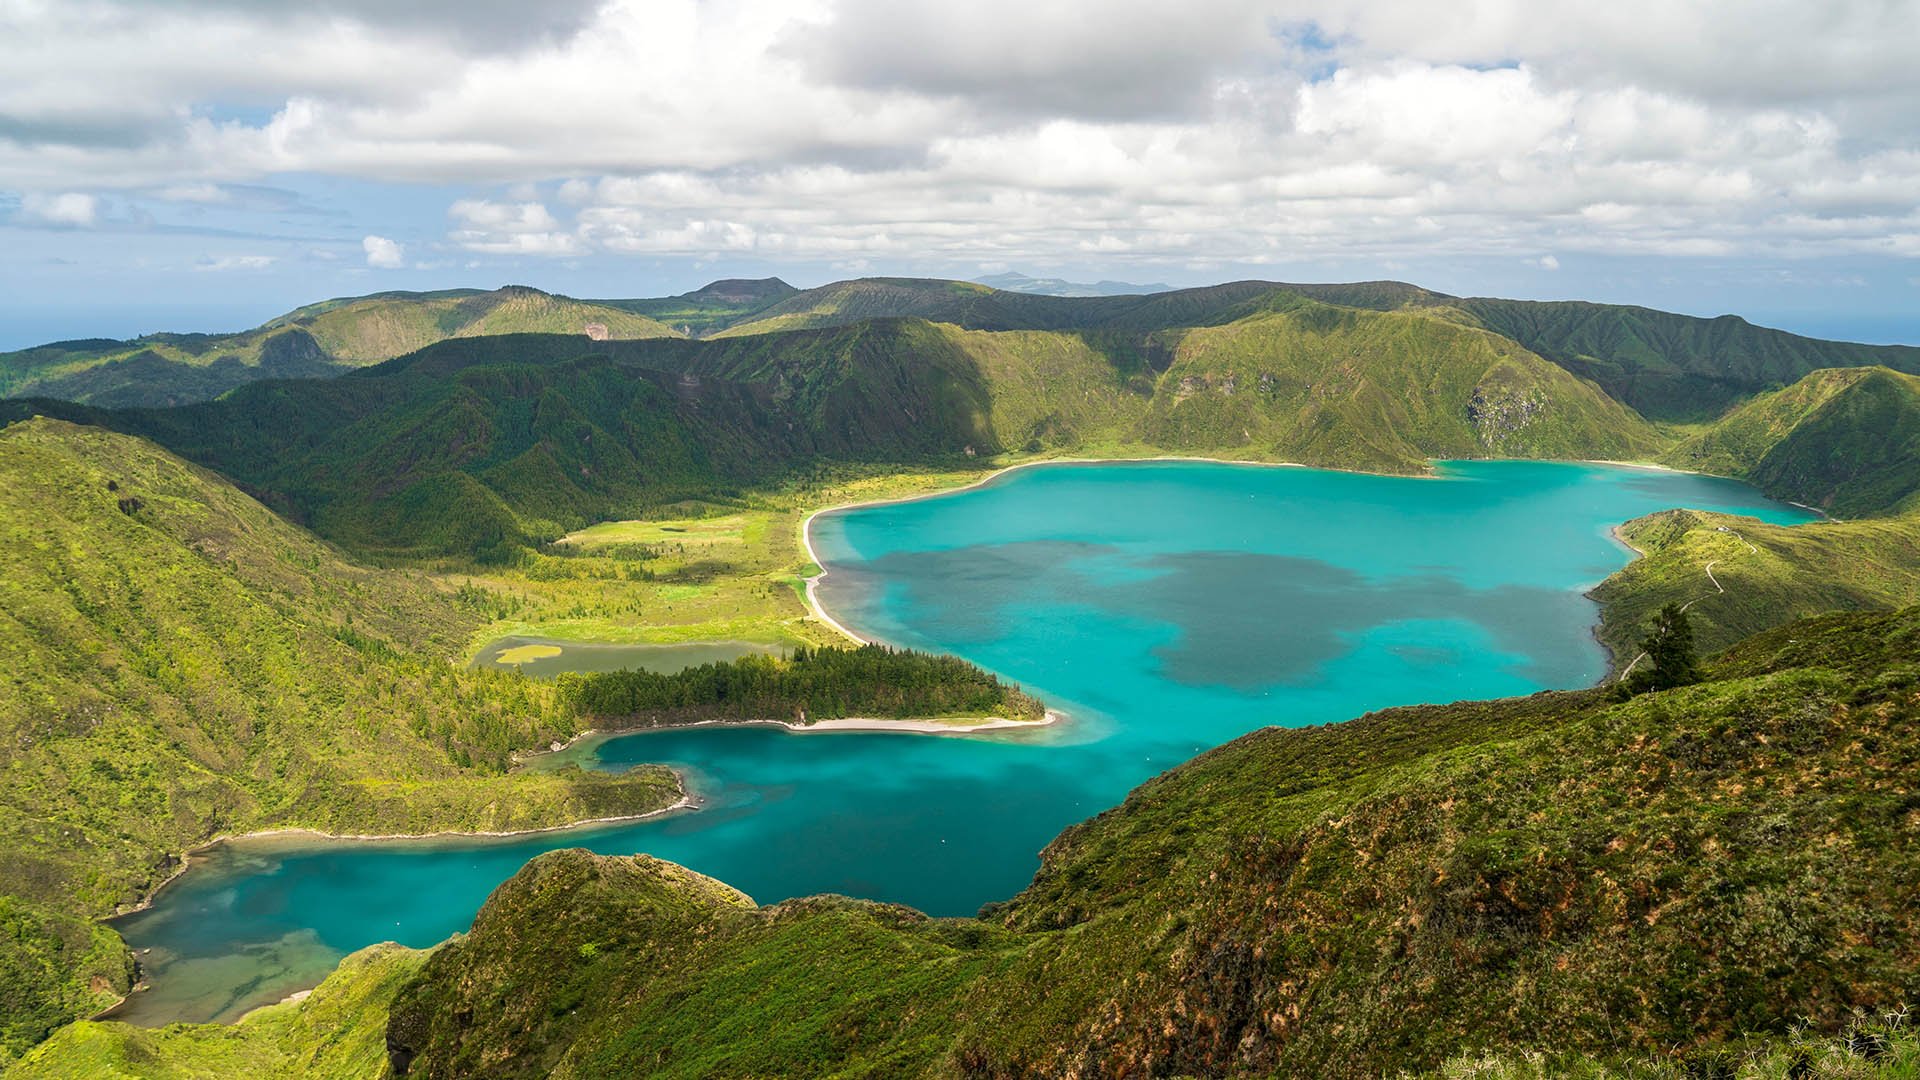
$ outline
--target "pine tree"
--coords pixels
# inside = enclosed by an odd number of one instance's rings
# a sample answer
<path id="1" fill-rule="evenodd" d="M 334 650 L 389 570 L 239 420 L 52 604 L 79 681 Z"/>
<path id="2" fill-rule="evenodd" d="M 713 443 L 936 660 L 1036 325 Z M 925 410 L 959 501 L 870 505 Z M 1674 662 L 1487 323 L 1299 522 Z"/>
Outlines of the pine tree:
<path id="1" fill-rule="evenodd" d="M 1629 689 L 1634 693 L 1673 688 L 1699 682 L 1701 675 L 1689 621 L 1681 605 L 1667 604 L 1660 612 L 1649 635 L 1640 643 L 1646 655 L 1643 665 L 1636 668 L 1629 682 Z"/>

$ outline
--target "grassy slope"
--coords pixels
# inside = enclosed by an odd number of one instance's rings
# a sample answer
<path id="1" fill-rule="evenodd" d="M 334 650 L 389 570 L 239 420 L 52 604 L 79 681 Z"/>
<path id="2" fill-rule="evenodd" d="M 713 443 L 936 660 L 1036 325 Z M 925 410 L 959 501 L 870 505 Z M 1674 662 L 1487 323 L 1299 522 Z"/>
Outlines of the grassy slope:
<path id="1" fill-rule="evenodd" d="M 1448 299 L 1396 281 L 1329 285 L 1299 285 L 1260 281 L 1241 281 L 1154 294 L 1089 297 L 1059 297 L 1000 290 L 976 283 L 934 279 L 870 278 L 839 282 L 793 294 L 728 328 L 721 337 L 843 325 L 869 318 L 918 318 L 974 330 L 1148 331 L 1219 324 L 1236 320 L 1275 303 L 1303 295 L 1327 303 L 1384 310 Z"/>
<path id="2" fill-rule="evenodd" d="M 726 330 L 733 335 L 843 324 L 861 318 L 911 316 L 982 330 L 1151 330 L 1210 325 L 1237 320 L 1286 293 L 1344 306 L 1384 311 L 1421 308 L 1493 331 L 1585 379 L 1654 420 L 1695 420 L 1714 416 L 1751 395 L 1786 385 L 1819 368 L 1881 365 L 1920 374 L 1920 347 L 1860 345 L 1812 339 L 1753 325 L 1733 316 L 1705 319 L 1631 306 L 1453 297 L 1392 281 L 1318 285 L 1249 281 L 1140 297 L 1061 298 L 1004 292 L 969 283 L 916 279 L 859 279 L 797 293 Z"/>
<path id="3" fill-rule="evenodd" d="M 584 335 L 589 324 L 599 324 L 613 340 L 677 336 L 674 330 L 642 314 L 517 286 L 493 291 L 455 290 L 433 293 L 388 293 L 326 301 L 296 310 L 253 330 L 232 334 L 155 334 L 126 342 L 103 339 L 68 342 L 0 354 L 0 395 L 48 397 L 113 407 L 177 405 L 212 399 L 235 387 L 261 379 L 325 377 L 409 353 L 449 338 L 528 332 Z"/>
<path id="4" fill-rule="evenodd" d="M 1656 436 L 1643 421 L 1596 390 L 1504 339 L 1415 312 L 1379 313 L 1305 302 L 1295 309 L 1182 334 L 1143 429 L 1144 439 L 1157 445 L 1219 448 L 1256 447 L 1273 456 L 1352 468 L 1405 470 L 1437 457 L 1633 457 L 1656 446 Z"/>
<path id="5" fill-rule="evenodd" d="M 6 1073 L 9 1080 L 220 1080 L 243 1076 L 285 1078 L 289 1080 L 371 1080 L 385 1071 L 384 1022 L 388 1006 L 397 990 L 417 972 L 426 954 L 389 944 L 370 947 L 345 958 L 337 970 L 304 1001 L 260 1008 L 234 1025 L 178 1025 L 157 1029 L 141 1029 L 118 1023 L 80 1022 L 62 1029 Z"/>
<path id="6" fill-rule="evenodd" d="M 1665 603 L 1690 603 L 1688 614 L 1700 644 L 1710 651 L 1786 621 L 1828 611 L 1895 607 L 1920 602 L 1920 514 L 1852 522 L 1781 527 L 1748 518 L 1677 509 L 1634 520 L 1621 528 L 1622 537 L 1645 555 L 1603 582 L 1591 594 L 1602 605 L 1598 635 L 1621 664 L 1635 656 L 1645 628 Z M 1721 593 L 1705 573 L 1710 562 Z"/>
<path id="7" fill-rule="evenodd" d="M 648 316 L 689 336 L 708 335 L 744 320 L 798 291 L 778 278 L 762 279 L 722 279 L 689 293 L 664 298 L 590 301 L 596 304 Z"/>
<path id="8" fill-rule="evenodd" d="M 1259 731 L 1145 784 L 1120 807 L 1061 834 L 1030 889 L 977 920 L 928 920 L 896 907 L 820 897 L 756 910 L 720 885 L 654 861 L 562 852 L 538 859 L 495 893 L 468 936 L 441 948 L 397 1001 L 388 1033 L 416 1076 L 744 1075 L 834 1067 L 846 1076 L 962 1073 L 975 1076 L 1267 1073 L 1364 1077 L 1514 1045 L 1556 1053 L 1662 1053 L 1810 1020 L 1818 1027 L 1920 996 L 1920 948 L 1910 901 L 1920 883 L 1911 795 L 1920 761 L 1920 609 L 1893 615 L 1832 617 L 1761 636 L 1716 663 L 1711 683 L 1616 704 L 1597 691 L 1390 711 L 1327 728 Z"/>
<path id="9" fill-rule="evenodd" d="M 9 924 L 28 929 L 0 940 L 0 970 L 41 974 L 0 988 L 0 1045 L 16 1048 L 125 981 L 99 969 L 97 943 L 78 920 L 140 898 L 171 870 L 178 852 L 219 834 L 295 824 L 348 833 L 519 828 L 650 810 L 677 798 L 677 784 L 662 770 L 619 779 L 581 774 L 499 775 L 511 752 L 571 732 L 574 722 L 543 690 L 515 677 L 466 672 L 450 665 L 476 619 L 418 576 L 359 569 L 218 478 L 134 438 L 38 419 L 0 430 L 0 655 L 8 672 L 0 709 L 0 889 L 14 897 Z M 98 995 L 81 986 L 96 974 L 108 975 Z"/>
<path id="10" fill-rule="evenodd" d="M 1452 456 L 1627 457 L 1652 451 L 1660 439 L 1647 424 L 1582 382 L 1503 339 L 1421 311 L 1374 312 L 1267 294 L 1254 309 L 1231 322 L 1185 330 L 985 331 L 907 322 L 889 327 L 900 343 L 863 357 L 869 386 L 878 389 L 908 381 L 927 365 L 955 372 L 956 382 L 981 385 L 990 406 L 991 443 L 980 447 L 1022 453 L 1140 451 L 1218 454 L 1396 471 L 1418 471 L 1428 458 Z M 675 362 L 733 377 L 761 378 L 773 369 L 795 382 L 805 377 L 804 361 L 788 361 L 776 336 L 741 339 L 740 345 L 759 344 L 772 359 L 749 367 L 715 349 L 689 353 Z M 1147 299 L 1171 304 L 1181 293 Z"/>
<path id="11" fill-rule="evenodd" d="M 1864 517 L 1888 512 L 1910 502 L 1920 487 L 1920 378 L 1879 367 L 1817 370 L 1787 387 L 1749 400 L 1664 456 L 1673 465 L 1747 479 L 1771 494 L 1819 506 L 1841 517 Z"/>
<path id="12" fill-rule="evenodd" d="M 1484 326 L 1600 385 L 1611 395 L 1657 421 L 1710 418 L 1754 394 L 1788 385 L 1820 368 L 1880 365 L 1920 374 L 1920 347 L 1864 345 L 1821 340 L 1756 326 L 1736 316 L 1703 319 L 1637 307 L 1576 302 L 1539 302 L 1479 298 L 1442 301 L 1463 311 Z"/>

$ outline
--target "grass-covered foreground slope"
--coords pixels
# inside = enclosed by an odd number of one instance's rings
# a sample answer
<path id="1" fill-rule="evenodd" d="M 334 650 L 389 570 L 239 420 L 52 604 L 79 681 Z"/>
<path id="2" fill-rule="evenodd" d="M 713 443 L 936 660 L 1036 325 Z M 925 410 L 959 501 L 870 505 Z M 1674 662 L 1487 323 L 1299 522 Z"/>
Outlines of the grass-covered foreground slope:
<path id="1" fill-rule="evenodd" d="M 1818 506 L 1842 518 L 1866 517 L 1916 505 L 1913 496 L 1920 491 L 1920 378 L 1881 367 L 1818 370 L 1792 385 L 1747 401 L 1665 456 L 1675 465 L 1745 479 L 1774 495 Z"/>
<path id="2" fill-rule="evenodd" d="M 214 475 L 136 439 L 55 421 L 33 420 L 0 430 L 0 791 L 0 972 L 0 1049 L 18 1050 L 73 1015 L 126 988 L 125 961 L 82 921 L 143 897 L 177 865 L 178 853 L 218 835 L 291 825 L 354 834 L 524 828 L 656 809 L 678 798 L 678 784 L 662 769 L 615 777 L 579 773 L 503 774 L 511 753 L 572 732 L 571 714 L 526 680 L 454 667 L 475 620 L 438 587 L 418 576 L 360 569 Z"/>
<path id="3" fill-rule="evenodd" d="M 81 1021 L 64 1028 L 5 1073 L 9 1080 L 230 1080 L 237 1077 L 272 1077 L 287 1080 L 372 1080 L 387 1073 L 384 1022 L 394 993 L 417 972 L 427 954 L 386 943 L 345 957 L 336 971 L 304 1000 L 260 1008 L 233 1025 L 176 1025 L 159 1029 L 132 1028 L 124 1024 Z"/>
<path id="4" fill-rule="evenodd" d="M 468 935 L 440 948 L 396 999 L 387 1031 L 393 1065 L 406 1076 L 1029 1075 L 1381 1075 L 1515 1050 L 1617 1057 L 1684 1052 L 1803 1023 L 1831 1030 L 1854 1012 L 1920 1000 L 1920 939 L 1911 898 L 1920 892 L 1920 840 L 1911 793 L 1920 782 L 1920 609 L 1806 621 L 1750 639 L 1710 665 L 1710 682 L 1615 704 L 1601 691 L 1391 710 L 1327 728 L 1257 731 L 1141 786 L 1123 805 L 1060 835 L 1029 890 L 971 920 L 931 920 L 897 907 L 824 897 L 757 908 L 726 887 L 656 861 L 562 852 L 539 858 L 495 892 Z"/>
<path id="5" fill-rule="evenodd" d="M 325 301 L 296 310 L 249 331 L 232 334 L 154 334 L 126 341 L 95 339 L 61 342 L 0 355 L 0 396 L 54 398 L 111 407 L 168 406 L 212 399 L 235 387 L 261 379 L 326 377 L 415 351 L 441 340 L 511 333 L 552 333 L 599 339 L 670 337 L 677 332 L 646 315 L 621 308 L 511 286 L 492 291 L 457 290 L 429 293 L 394 292 Z"/>

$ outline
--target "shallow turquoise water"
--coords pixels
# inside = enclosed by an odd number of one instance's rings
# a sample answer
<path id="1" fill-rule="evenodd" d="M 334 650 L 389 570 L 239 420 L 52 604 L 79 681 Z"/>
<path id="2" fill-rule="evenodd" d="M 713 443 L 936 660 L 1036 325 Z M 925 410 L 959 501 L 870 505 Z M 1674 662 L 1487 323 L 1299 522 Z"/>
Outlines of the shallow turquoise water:
<path id="1" fill-rule="evenodd" d="M 1580 593 L 1628 561 L 1608 527 L 1656 509 L 1686 505 L 1797 523 L 1811 516 L 1730 481 L 1583 464 L 1449 463 L 1438 480 L 1182 462 L 1060 466 L 1022 470 L 956 495 L 826 515 L 814 523 L 823 601 L 846 624 L 896 645 L 956 652 L 1024 685 L 1073 717 L 1058 728 L 974 737 L 866 733 L 792 734 L 769 728 L 708 728 L 626 735 L 598 747 L 603 767 L 664 760 L 683 769 L 705 806 L 658 821 L 492 841 L 350 843 L 261 841 L 224 846 L 119 928 L 144 956 L 154 983 L 126 1012 L 136 1022 L 222 1018 L 316 982 L 344 952 L 384 939 L 422 947 L 466 927 L 488 891 L 536 853 L 560 847 L 655 854 L 731 882 L 763 902 L 824 891 L 907 903 L 936 914 L 967 914 L 1026 885 L 1042 846 L 1064 826 L 1113 805 L 1143 779 L 1256 727 L 1331 722 L 1386 705 L 1510 695 L 1595 682 L 1606 663 L 1590 632 L 1597 612 Z"/>

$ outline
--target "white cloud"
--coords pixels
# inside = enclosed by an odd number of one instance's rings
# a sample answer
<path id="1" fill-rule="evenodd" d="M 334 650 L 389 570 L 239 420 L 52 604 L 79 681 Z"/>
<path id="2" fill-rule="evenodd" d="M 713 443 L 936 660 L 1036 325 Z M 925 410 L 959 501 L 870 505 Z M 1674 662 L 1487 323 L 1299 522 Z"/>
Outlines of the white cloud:
<path id="1" fill-rule="evenodd" d="M 100 201 L 93 195 L 75 192 L 65 192 L 56 194 L 28 193 L 21 202 L 21 212 L 29 220 L 41 224 L 64 227 L 83 227 L 95 225 Z"/>
<path id="2" fill-rule="evenodd" d="M 1421 0 L 1190 0 L 1176 9 L 1146 0 L 909 5 L 872 0 L 574 0 L 525 31 L 513 4 L 486 2 L 455 28 L 439 0 L 426 15 L 359 0 L 265 6 L 233 0 L 8 5 L 0 6 L 0 190 L 21 191 L 23 220 L 79 185 L 206 203 L 280 173 L 450 185 L 449 245 L 484 255 L 573 257 L 610 252 L 846 259 L 922 256 L 1025 264 L 1081 249 L 1178 267 L 1333 256 L 1692 252 L 1804 255 L 1910 251 L 1920 230 L 1920 69 L 1907 55 L 1920 35 L 1920 4 L 1876 0 L 1476 1 L 1450 7 Z M 367 240 L 368 265 L 401 266 L 397 243 Z M 91 202 L 60 224 L 94 222 Z"/>
<path id="3" fill-rule="evenodd" d="M 195 270 L 206 272 L 216 272 L 265 269 L 277 261 L 277 257 L 268 255 L 222 255 L 204 257 L 195 264 Z"/>
<path id="4" fill-rule="evenodd" d="M 561 255 L 577 254 L 581 248 L 577 237 L 561 229 L 559 222 L 541 202 L 503 203 L 469 199 L 456 201 L 448 210 L 454 225 L 449 238 L 457 245 L 471 251 L 496 254 Z"/>
<path id="5" fill-rule="evenodd" d="M 404 265 L 404 246 L 388 238 L 375 235 L 368 235 L 363 238 L 362 245 L 367 265 L 373 268 L 388 269 L 399 268 Z"/>
<path id="6" fill-rule="evenodd" d="M 1554 255 L 1548 254 L 1528 261 L 1533 265 L 1548 271 L 1556 271 L 1560 269 L 1560 262 Z"/>

